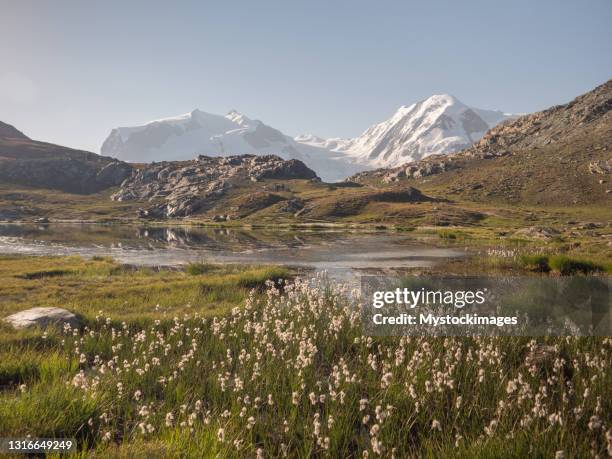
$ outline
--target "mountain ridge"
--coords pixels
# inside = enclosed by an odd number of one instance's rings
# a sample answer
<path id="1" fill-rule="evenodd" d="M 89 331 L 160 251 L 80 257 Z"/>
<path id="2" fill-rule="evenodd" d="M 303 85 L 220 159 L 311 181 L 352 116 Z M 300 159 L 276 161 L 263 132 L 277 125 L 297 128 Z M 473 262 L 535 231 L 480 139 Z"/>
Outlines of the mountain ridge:
<path id="1" fill-rule="evenodd" d="M 417 160 L 435 154 L 447 154 L 467 148 L 482 137 L 487 130 L 501 122 L 516 116 L 499 111 L 487 110 L 469 107 L 454 96 L 447 94 L 436 94 L 413 104 L 400 106 L 391 117 L 366 129 L 360 136 L 350 139 L 323 139 L 310 135 L 296 137 L 300 141 L 335 151 L 345 152 L 357 161 L 373 167 L 392 167 L 411 160 Z"/>
<path id="2" fill-rule="evenodd" d="M 329 181 L 338 181 L 353 173 L 367 169 L 364 166 L 343 161 L 343 155 L 325 150 L 318 147 L 299 143 L 292 138 L 258 120 L 252 119 L 234 110 L 224 116 L 212 114 L 196 109 L 189 113 L 169 118 L 152 121 L 140 126 L 114 128 L 104 142 L 101 149 L 102 154 L 133 162 L 142 162 L 184 160 L 192 159 L 200 154 L 223 157 L 244 154 L 275 154 L 286 160 L 296 159 L 301 161 L 318 172 L 322 179 Z"/>
<path id="3" fill-rule="evenodd" d="M 354 173 L 385 165 L 396 165 L 408 159 L 420 158 L 439 153 L 447 154 L 469 146 L 479 139 L 490 127 L 511 116 L 500 111 L 486 110 L 468 107 L 453 96 L 443 94 L 432 96 L 415 104 L 401 106 L 392 117 L 367 129 L 362 135 L 353 139 L 324 139 L 314 136 L 291 137 L 257 119 L 252 119 L 235 110 L 230 110 L 225 116 L 208 113 L 198 109 L 182 115 L 155 120 L 136 126 L 114 128 L 101 146 L 101 153 L 131 162 L 144 162 L 192 159 L 198 155 L 226 156 L 240 154 L 275 154 L 285 159 L 296 159 L 302 161 L 317 172 L 324 181 L 339 181 Z"/>
<path id="4" fill-rule="evenodd" d="M 609 178 L 612 169 L 612 79 L 603 84 L 567 103 L 504 122 L 491 129 L 477 142 L 467 149 L 448 155 L 433 155 L 418 161 L 411 161 L 394 168 L 385 168 L 359 173 L 346 180 L 362 183 L 413 184 L 427 184 L 473 200 L 498 200 L 511 203 L 520 202 L 551 205 L 567 205 L 592 202 L 610 202 Z"/>

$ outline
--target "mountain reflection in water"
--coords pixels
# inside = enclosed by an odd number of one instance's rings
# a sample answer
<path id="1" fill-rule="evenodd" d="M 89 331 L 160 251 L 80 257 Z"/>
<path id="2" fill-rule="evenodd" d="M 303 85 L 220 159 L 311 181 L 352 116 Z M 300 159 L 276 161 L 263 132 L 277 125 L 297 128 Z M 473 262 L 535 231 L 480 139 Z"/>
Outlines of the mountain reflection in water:
<path id="1" fill-rule="evenodd" d="M 140 227 L 125 225 L 81 224 L 49 224 L 45 225 L 15 224 L 0 224 L 0 253 L 7 254 L 104 256 L 110 256 L 121 262 L 140 265 L 174 266 L 196 261 L 219 263 L 276 264 L 341 272 L 372 269 L 377 270 L 430 266 L 439 260 L 465 255 L 463 250 L 437 247 L 426 245 L 405 234 L 378 232 L 353 232 L 345 230 L 254 230 L 227 228 L 210 228 L 179 226 L 171 227 Z"/>

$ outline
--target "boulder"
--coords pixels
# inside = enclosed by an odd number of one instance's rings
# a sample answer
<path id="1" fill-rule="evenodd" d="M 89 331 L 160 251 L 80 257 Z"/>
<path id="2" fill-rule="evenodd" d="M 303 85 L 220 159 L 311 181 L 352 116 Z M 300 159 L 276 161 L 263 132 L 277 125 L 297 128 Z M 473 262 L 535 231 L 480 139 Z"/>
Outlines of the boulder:
<path id="1" fill-rule="evenodd" d="M 294 214 L 299 211 L 303 209 L 305 204 L 302 200 L 297 198 L 293 198 L 283 202 L 279 208 L 280 212 L 286 212 Z"/>
<path id="2" fill-rule="evenodd" d="M 56 325 L 63 326 L 66 322 L 72 327 L 79 327 L 80 321 L 76 315 L 65 309 L 54 307 L 35 307 L 10 315 L 3 320 L 19 330 L 20 329 L 38 326 L 42 328 L 52 325 Z"/>
<path id="3" fill-rule="evenodd" d="M 548 240 L 560 234 L 558 231 L 552 228 L 544 227 L 529 227 L 518 230 L 515 234 L 515 236 L 524 237 L 535 239 Z"/>

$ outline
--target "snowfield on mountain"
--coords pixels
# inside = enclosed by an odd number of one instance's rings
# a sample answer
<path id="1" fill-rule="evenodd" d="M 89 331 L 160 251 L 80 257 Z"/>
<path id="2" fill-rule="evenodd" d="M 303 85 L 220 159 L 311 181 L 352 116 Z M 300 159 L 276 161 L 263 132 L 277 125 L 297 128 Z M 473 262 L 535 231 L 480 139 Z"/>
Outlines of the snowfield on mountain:
<path id="1" fill-rule="evenodd" d="M 408 162 L 415 161 L 434 154 L 446 154 L 456 152 L 469 147 L 483 136 L 485 132 L 501 122 L 517 116 L 498 111 L 478 109 L 469 107 L 450 94 L 432 96 L 415 104 L 400 107 L 391 118 L 368 128 L 361 136 L 351 139 L 324 139 L 311 135 L 297 136 L 296 141 L 333 151 L 345 153 L 355 162 L 373 167 L 396 167 Z"/>
<path id="2" fill-rule="evenodd" d="M 487 130 L 512 116 L 499 111 L 471 108 L 450 95 L 435 95 L 418 103 L 400 107 L 391 118 L 367 129 L 361 136 L 351 139 L 325 139 L 312 135 L 304 135 L 293 138 L 270 126 L 232 110 L 225 116 L 207 113 L 197 109 L 184 115 L 152 121 L 139 126 L 114 128 L 101 147 L 101 153 L 129 162 L 171 161 L 192 159 L 201 154 L 209 156 L 226 156 L 246 154 L 266 155 L 275 154 L 284 159 L 298 159 L 314 170 L 326 182 L 338 181 L 356 173 L 378 167 L 393 167 L 434 154 L 448 154 L 468 147 L 481 138 Z"/>
<path id="3" fill-rule="evenodd" d="M 235 111 L 231 111 L 225 116 L 210 114 L 196 109 L 190 113 L 171 118 L 152 121 L 141 126 L 114 128 L 100 149 L 103 154 L 131 162 L 143 162 L 185 160 L 192 159 L 201 154 L 208 156 L 229 156 L 247 154 L 265 155 L 274 154 L 286 160 L 297 159 L 316 171 L 324 181 L 339 181 L 354 173 L 368 169 L 368 167 L 346 160 L 345 154 L 310 145 L 299 143 L 290 137 L 258 120 L 253 120 Z"/>

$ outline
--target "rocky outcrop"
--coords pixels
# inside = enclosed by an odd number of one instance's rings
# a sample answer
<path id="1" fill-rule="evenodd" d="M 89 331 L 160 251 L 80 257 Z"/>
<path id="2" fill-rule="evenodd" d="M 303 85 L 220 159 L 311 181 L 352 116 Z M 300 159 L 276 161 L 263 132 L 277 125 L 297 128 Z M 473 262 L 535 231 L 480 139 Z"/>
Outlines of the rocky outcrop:
<path id="1" fill-rule="evenodd" d="M 95 182 L 102 184 L 107 184 L 110 186 L 115 186 L 119 185 L 132 174 L 132 168 L 129 164 L 119 161 L 115 161 L 108 163 L 98 171 L 95 177 Z"/>
<path id="2" fill-rule="evenodd" d="M 391 183 L 396 182 L 403 178 L 421 178 L 451 170 L 458 167 L 453 155 L 433 155 L 421 161 L 413 162 L 391 169 L 379 169 L 372 171 L 368 171 L 357 174 L 347 179 L 348 181 L 361 182 L 369 178 L 378 179 L 385 183 Z"/>
<path id="3" fill-rule="evenodd" d="M 525 237 L 531 239 L 549 240 L 559 235 L 559 232 L 553 228 L 545 227 L 526 227 L 528 228 L 523 228 L 515 232 L 514 235 L 518 237 Z"/>
<path id="4" fill-rule="evenodd" d="M 137 171 L 128 179 L 123 182 L 119 191 L 113 195 L 112 199 L 117 201 L 140 200 L 154 202 L 150 208 L 141 210 L 139 215 L 144 218 L 185 217 L 206 209 L 233 187 L 239 183 L 258 182 L 265 179 L 287 180 L 292 179 L 317 179 L 316 174 L 299 160 L 284 160 L 274 155 L 257 156 L 252 154 L 226 157 L 214 157 L 200 156 L 195 160 L 185 161 L 153 163 Z M 268 205 L 279 200 L 263 199 Z"/>
<path id="5" fill-rule="evenodd" d="M 65 309 L 54 307 L 35 307 L 8 316 L 4 320 L 15 328 L 19 329 L 33 327 L 39 327 L 44 328 L 51 325 L 63 326 L 67 324 L 74 328 L 79 326 L 80 322 L 76 315 Z"/>
<path id="6" fill-rule="evenodd" d="M 413 187 L 405 187 L 407 188 L 385 190 L 375 193 L 370 196 L 370 200 L 374 202 L 402 203 L 435 201 L 437 200 L 425 195 L 419 190 Z"/>

